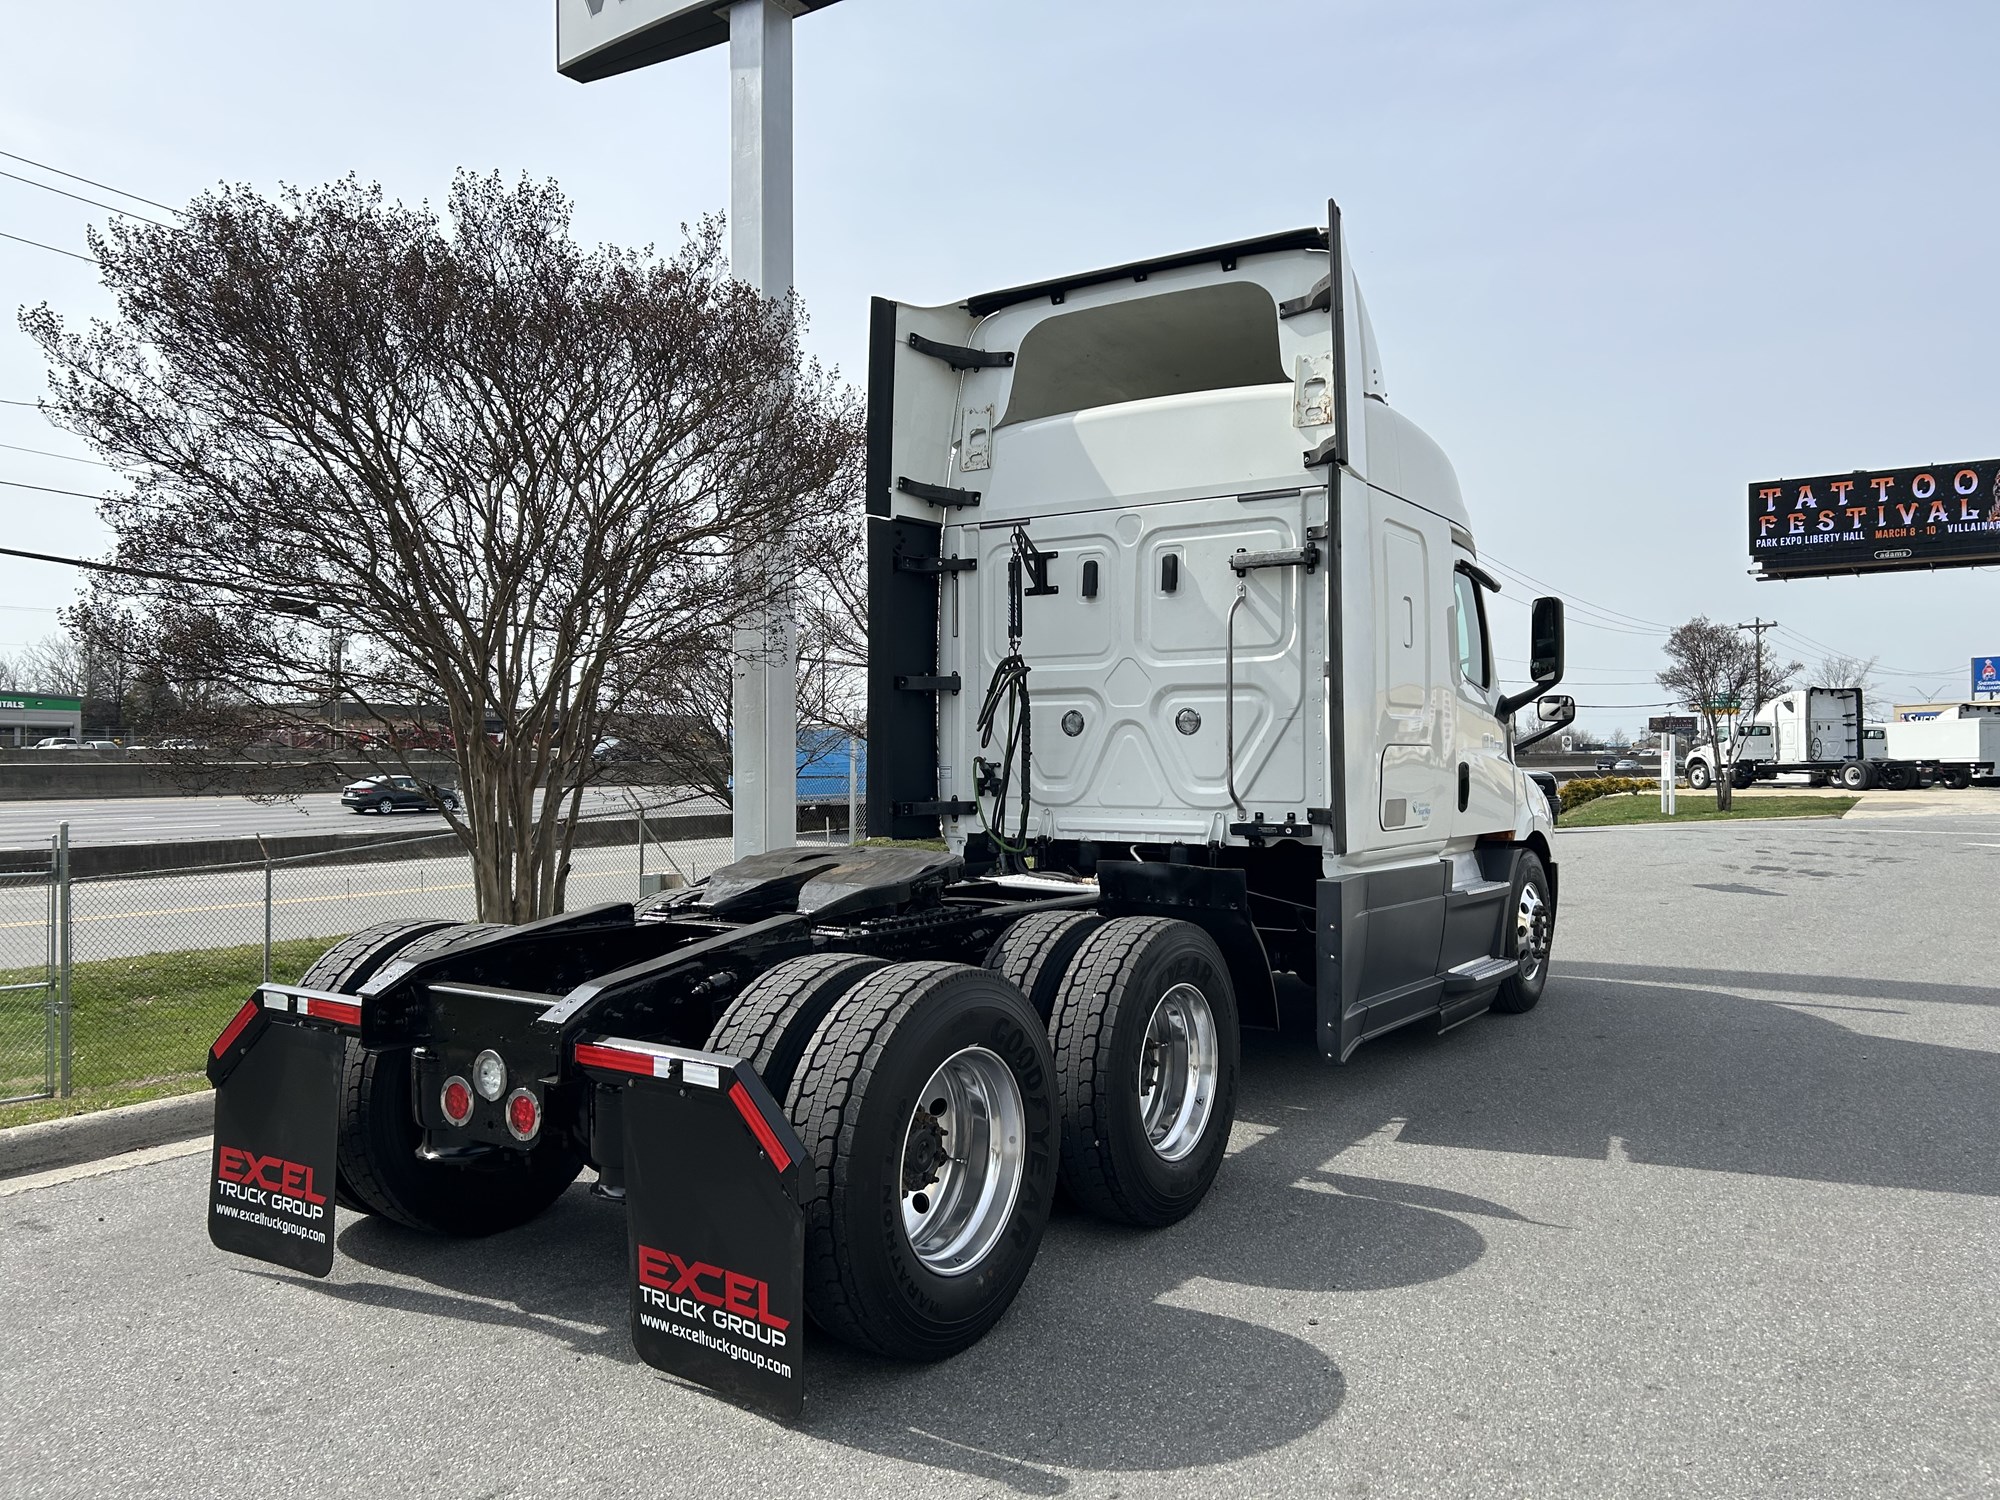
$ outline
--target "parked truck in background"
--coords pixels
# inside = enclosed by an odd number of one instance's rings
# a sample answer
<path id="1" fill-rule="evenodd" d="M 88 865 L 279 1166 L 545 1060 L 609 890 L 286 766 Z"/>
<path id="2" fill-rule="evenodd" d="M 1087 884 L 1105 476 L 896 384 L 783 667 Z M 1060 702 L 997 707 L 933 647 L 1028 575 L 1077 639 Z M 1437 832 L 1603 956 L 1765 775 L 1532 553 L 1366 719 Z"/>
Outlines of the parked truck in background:
<path id="1" fill-rule="evenodd" d="M 1560 601 L 1534 601 L 1526 689 L 1501 687 L 1471 520 L 1443 450 L 1388 400 L 1373 334 L 1330 204 L 1329 224 L 929 306 L 873 304 L 868 400 L 870 830 L 901 846 L 774 849 L 640 907 L 615 903 L 519 926 L 394 923 L 339 944 L 296 985 L 262 984 L 213 1045 L 216 1127 L 208 1223 L 219 1247 L 322 1276 L 333 1266 L 334 1204 L 444 1236 L 492 1233 L 534 1218 L 587 1167 L 628 1218 L 631 1334 L 642 1359 L 780 1414 L 800 1410 L 804 1327 L 882 1355 L 928 1361 L 966 1349 L 1003 1315 L 1034 1261 L 1058 1179 L 1081 1210 L 1128 1225 L 1169 1225 L 1197 1208 L 1223 1163 L 1236 1100 L 1240 1028 L 1280 1026 L 1279 975 L 1304 983 L 1314 1046 L 1333 1062 L 1382 1032 L 1532 1008 L 1546 984 L 1559 895 L 1548 799 L 1515 762 L 1512 715 L 1538 698 L 1539 737 L 1567 724 Z"/>
<path id="2" fill-rule="evenodd" d="M 1861 689 L 1808 687 L 1792 690 L 1766 702 L 1737 723 L 1719 746 L 1706 740 L 1689 750 L 1685 771 L 1691 788 L 1704 789 L 1725 773 L 1739 789 L 1786 775 L 1803 776 L 1815 787 L 1835 783 L 1852 791 L 1878 787 L 1895 790 L 1938 784 L 1956 788 L 1968 787 L 1974 778 L 1993 775 L 2000 758 L 2000 720 L 1984 704 L 1942 705 L 1935 717 L 1872 725 L 1864 722 Z"/>

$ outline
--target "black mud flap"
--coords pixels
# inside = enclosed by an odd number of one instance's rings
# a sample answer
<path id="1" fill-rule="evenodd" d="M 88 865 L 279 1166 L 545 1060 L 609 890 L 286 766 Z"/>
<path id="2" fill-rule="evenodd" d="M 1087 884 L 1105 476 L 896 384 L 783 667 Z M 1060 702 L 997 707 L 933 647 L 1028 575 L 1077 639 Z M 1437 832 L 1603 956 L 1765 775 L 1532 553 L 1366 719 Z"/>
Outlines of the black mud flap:
<path id="1" fill-rule="evenodd" d="M 804 1381 L 803 1199 L 810 1169 L 803 1145 L 754 1070 L 738 1058 L 605 1038 L 577 1050 L 585 1065 L 624 1073 L 623 1124 L 634 1345 L 644 1362 L 782 1419 L 802 1412 Z M 649 1074 L 639 1074 L 631 1061 L 650 1058 Z"/>
<path id="2" fill-rule="evenodd" d="M 217 1085 L 208 1229 L 211 1240 L 219 1248 L 320 1277 L 328 1276 L 334 1261 L 334 1192 L 337 1169 L 338 1116 L 345 1043 L 336 1032 L 288 1024 L 259 1024 L 245 1037 L 239 1020 L 217 1045 L 218 1060 L 231 1063 Z"/>

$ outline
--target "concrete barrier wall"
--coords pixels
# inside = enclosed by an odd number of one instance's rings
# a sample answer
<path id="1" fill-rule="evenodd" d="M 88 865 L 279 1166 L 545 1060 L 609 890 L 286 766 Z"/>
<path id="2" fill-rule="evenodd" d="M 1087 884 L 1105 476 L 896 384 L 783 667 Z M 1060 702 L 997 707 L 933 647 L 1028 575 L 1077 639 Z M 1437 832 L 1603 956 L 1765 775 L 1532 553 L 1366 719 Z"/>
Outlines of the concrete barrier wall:
<path id="1" fill-rule="evenodd" d="M 459 840 L 450 832 L 383 841 L 383 830 L 372 822 L 366 833 L 273 836 L 204 841 L 74 846 L 71 851 L 71 871 L 76 878 L 139 875 L 262 863 L 264 859 L 283 860 L 313 855 L 315 865 L 378 863 L 387 860 L 445 857 L 460 852 Z M 650 841 L 665 844 L 697 840 L 729 839 L 732 831 L 731 815 L 726 812 L 647 817 L 645 824 Z M 588 819 L 579 824 L 574 848 L 595 848 L 637 844 L 641 824 L 635 816 Z M 846 832 L 845 808 L 812 811 L 799 820 L 802 833 Z"/>
<path id="2" fill-rule="evenodd" d="M 44 752 L 0 750 L 0 801 L 212 795 L 259 795 L 282 796 L 334 792 L 350 782 L 383 772 L 383 768 L 360 760 L 331 763 L 319 758 L 296 754 L 207 763 L 144 751 L 127 756 L 83 751 Z M 653 786 L 668 780 L 658 767 L 633 760 L 597 768 L 595 784 Z M 458 783 L 456 764 L 448 758 L 413 759 L 411 769 L 450 787 Z"/>

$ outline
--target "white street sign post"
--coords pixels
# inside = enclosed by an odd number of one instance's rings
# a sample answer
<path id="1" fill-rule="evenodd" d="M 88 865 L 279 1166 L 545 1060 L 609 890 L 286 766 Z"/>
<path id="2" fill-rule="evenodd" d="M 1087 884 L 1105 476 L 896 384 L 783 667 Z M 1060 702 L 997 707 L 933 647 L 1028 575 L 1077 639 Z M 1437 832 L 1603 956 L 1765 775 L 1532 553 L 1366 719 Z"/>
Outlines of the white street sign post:
<path id="1" fill-rule="evenodd" d="M 1664 815 L 1673 816 L 1676 812 L 1676 780 L 1675 773 L 1677 736 L 1669 730 L 1659 736 L 1661 774 L 1660 779 L 1661 808 Z"/>
<path id="2" fill-rule="evenodd" d="M 835 0 L 732 0 L 724 10 L 711 0 L 556 0 L 558 72 L 584 83 L 728 42 L 731 72 L 731 166 L 730 241 L 732 273 L 770 298 L 785 298 L 793 288 L 793 193 L 792 16 L 823 7 Z M 757 623 L 733 632 L 732 745 L 734 853 L 738 858 L 796 842 L 797 666 L 789 590 L 766 607 Z M 755 577 L 787 568 L 779 549 L 759 548 L 739 563 Z"/>

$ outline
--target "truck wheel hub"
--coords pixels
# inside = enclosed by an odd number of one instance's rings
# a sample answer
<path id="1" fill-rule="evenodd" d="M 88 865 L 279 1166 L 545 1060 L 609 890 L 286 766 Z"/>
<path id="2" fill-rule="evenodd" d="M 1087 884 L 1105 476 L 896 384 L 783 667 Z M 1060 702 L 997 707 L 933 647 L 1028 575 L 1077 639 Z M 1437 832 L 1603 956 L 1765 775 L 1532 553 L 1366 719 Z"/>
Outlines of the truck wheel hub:
<path id="1" fill-rule="evenodd" d="M 903 1228 L 916 1257 L 931 1271 L 944 1277 L 964 1274 L 983 1262 L 1009 1224 L 1026 1168 L 1026 1115 L 1019 1086 L 1006 1062 L 986 1047 L 972 1046 L 955 1053 L 937 1068 L 922 1090 L 906 1128 L 901 1161 Z"/>

